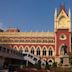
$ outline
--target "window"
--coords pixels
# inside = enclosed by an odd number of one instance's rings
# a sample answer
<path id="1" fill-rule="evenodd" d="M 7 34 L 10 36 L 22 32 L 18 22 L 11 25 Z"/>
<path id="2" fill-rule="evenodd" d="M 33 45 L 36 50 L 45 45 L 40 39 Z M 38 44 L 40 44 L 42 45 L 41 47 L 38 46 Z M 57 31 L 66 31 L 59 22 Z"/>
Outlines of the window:
<path id="1" fill-rule="evenodd" d="M 43 55 L 46 56 L 46 49 L 44 47 L 43 51 Z"/>
<path id="2" fill-rule="evenodd" d="M 51 47 L 49 50 L 49 56 L 52 56 L 53 54 Z"/>
<path id="3" fill-rule="evenodd" d="M 66 35 L 65 34 L 61 34 L 60 36 L 60 40 L 66 40 Z"/>
<path id="4" fill-rule="evenodd" d="M 26 46 L 25 51 L 26 52 L 28 52 L 28 48 Z"/>
<path id="5" fill-rule="evenodd" d="M 51 67 L 52 63 L 52 60 L 49 60 L 49 64 Z"/>
<path id="6" fill-rule="evenodd" d="M 41 49 L 37 48 L 37 55 L 40 55 L 40 50 Z"/>
<path id="7" fill-rule="evenodd" d="M 1 48 L 2 48 L 0 45 L 0 50 L 1 52 Z"/>
<path id="8" fill-rule="evenodd" d="M 66 52 L 67 54 L 67 46 L 65 44 L 61 46 L 60 53 L 61 55 L 65 55 Z"/>
<path id="9" fill-rule="evenodd" d="M 20 47 L 20 51 L 22 54 L 23 50 L 22 47 Z"/>
<path id="10" fill-rule="evenodd" d="M 32 54 L 34 54 L 34 48 L 32 48 L 31 51 Z"/>

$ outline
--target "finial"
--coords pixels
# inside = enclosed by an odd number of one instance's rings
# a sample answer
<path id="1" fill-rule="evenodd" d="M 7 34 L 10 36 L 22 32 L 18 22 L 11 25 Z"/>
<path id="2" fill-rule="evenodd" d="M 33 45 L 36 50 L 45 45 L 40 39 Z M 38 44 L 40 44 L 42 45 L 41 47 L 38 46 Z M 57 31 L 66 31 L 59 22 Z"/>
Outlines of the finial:
<path id="1" fill-rule="evenodd" d="M 55 8 L 55 13 L 54 16 L 56 20 L 57 14 L 57 8 Z"/>
<path id="2" fill-rule="evenodd" d="M 69 7 L 68 15 L 71 19 L 71 11 Z"/>

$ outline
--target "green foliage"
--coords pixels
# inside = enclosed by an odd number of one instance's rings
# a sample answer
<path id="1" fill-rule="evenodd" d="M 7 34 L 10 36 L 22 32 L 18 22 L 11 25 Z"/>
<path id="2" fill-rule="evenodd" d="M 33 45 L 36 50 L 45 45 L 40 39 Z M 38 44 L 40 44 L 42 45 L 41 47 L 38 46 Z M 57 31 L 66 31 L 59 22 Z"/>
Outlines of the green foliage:
<path id="1" fill-rule="evenodd" d="M 53 61 L 55 62 L 52 64 L 52 67 L 57 67 L 57 62 Z"/>
<path id="2" fill-rule="evenodd" d="M 46 67 L 44 68 L 49 69 L 50 69 L 50 66 L 46 60 Z"/>

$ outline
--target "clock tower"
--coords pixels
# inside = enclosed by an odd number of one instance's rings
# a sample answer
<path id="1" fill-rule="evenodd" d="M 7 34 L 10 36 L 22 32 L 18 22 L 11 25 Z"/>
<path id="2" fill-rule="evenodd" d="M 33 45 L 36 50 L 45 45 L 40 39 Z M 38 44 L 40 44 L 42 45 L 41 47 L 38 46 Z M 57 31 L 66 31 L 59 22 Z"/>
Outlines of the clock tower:
<path id="1" fill-rule="evenodd" d="M 54 24 L 55 38 L 55 44 L 56 56 L 58 57 L 62 57 L 65 53 L 69 54 L 67 53 L 71 52 L 71 13 L 69 8 L 68 13 L 67 13 L 65 8 L 62 4 L 58 13 L 57 9 L 55 9 L 54 20 Z"/>
<path id="2" fill-rule="evenodd" d="M 62 5 L 60 8 L 59 13 L 56 8 L 55 10 L 54 19 L 54 30 L 56 33 L 57 29 L 69 29 L 70 33 L 71 31 L 71 16 L 70 7 L 68 13 L 66 11 L 64 6 Z"/>

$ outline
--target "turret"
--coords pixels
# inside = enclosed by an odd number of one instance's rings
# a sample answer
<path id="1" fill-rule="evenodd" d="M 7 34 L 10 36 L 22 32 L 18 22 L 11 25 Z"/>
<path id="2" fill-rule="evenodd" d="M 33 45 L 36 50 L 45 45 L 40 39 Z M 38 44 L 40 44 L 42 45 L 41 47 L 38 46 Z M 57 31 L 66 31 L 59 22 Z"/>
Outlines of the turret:
<path id="1" fill-rule="evenodd" d="M 57 12 L 57 8 L 55 9 L 54 18 L 54 31 L 56 31 L 56 24 Z"/>
<path id="2" fill-rule="evenodd" d="M 71 20 L 71 12 L 69 7 L 68 15 Z"/>

